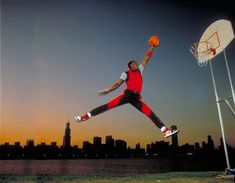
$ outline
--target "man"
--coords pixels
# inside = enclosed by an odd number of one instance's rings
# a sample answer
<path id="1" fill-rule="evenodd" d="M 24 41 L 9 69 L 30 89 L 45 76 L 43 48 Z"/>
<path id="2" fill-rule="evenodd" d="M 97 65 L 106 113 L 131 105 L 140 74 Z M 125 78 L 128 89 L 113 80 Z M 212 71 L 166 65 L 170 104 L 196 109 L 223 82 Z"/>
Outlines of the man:
<path id="1" fill-rule="evenodd" d="M 148 106 L 143 100 L 141 94 L 143 81 L 142 78 L 143 72 L 152 54 L 153 50 L 153 46 L 151 45 L 150 44 L 147 52 L 141 64 L 139 66 L 135 60 L 131 60 L 128 64 L 129 70 L 125 72 L 122 73 L 119 80 L 115 82 L 112 86 L 105 89 L 99 91 L 100 95 L 104 95 L 118 88 L 125 82 L 127 87 L 126 88 L 123 92 L 123 93 L 116 97 L 106 104 L 100 106 L 81 116 L 75 116 L 75 120 L 78 122 L 84 121 L 89 119 L 90 118 L 115 107 L 128 103 L 129 103 L 150 118 L 153 123 L 162 131 L 165 138 L 172 136 L 174 134 L 178 133 L 178 130 L 172 130 L 168 128 L 166 128 L 164 124 L 155 114 Z"/>

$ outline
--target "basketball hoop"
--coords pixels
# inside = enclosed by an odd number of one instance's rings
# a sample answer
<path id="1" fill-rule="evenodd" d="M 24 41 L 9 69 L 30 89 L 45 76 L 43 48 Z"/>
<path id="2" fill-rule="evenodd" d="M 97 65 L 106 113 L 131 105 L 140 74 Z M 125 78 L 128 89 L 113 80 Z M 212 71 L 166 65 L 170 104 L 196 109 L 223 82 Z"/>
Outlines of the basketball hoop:
<path id="1" fill-rule="evenodd" d="M 235 105 L 235 95 L 234 88 L 232 83 L 231 76 L 228 63 L 227 60 L 225 49 L 234 39 L 235 38 L 233 30 L 232 23 L 231 22 L 227 20 L 222 19 L 214 22 L 208 27 L 202 35 L 199 41 L 195 43 L 190 46 L 190 52 L 194 55 L 197 60 L 199 66 L 206 66 L 209 61 L 209 63 L 210 69 L 215 96 L 216 100 L 219 119 L 222 136 L 222 140 L 224 149 L 224 151 L 227 167 L 226 175 L 231 175 L 231 170 L 228 153 L 225 136 L 221 106 L 221 102 L 225 101 L 229 108 L 231 112 L 235 115 L 235 113 L 227 100 L 228 99 L 222 99 L 224 100 L 219 99 L 215 80 L 214 73 L 211 60 L 216 57 L 216 56 L 222 52 L 223 52 L 230 85 L 231 89 L 232 97 Z"/>
<path id="2" fill-rule="evenodd" d="M 213 45 L 209 42 L 203 41 L 201 42 L 197 42 L 193 43 L 190 47 L 190 52 L 193 54 L 197 61 L 199 66 L 202 67 L 207 65 L 209 60 L 210 60 L 210 56 L 212 56 L 216 55 L 216 49 L 211 46 Z"/>

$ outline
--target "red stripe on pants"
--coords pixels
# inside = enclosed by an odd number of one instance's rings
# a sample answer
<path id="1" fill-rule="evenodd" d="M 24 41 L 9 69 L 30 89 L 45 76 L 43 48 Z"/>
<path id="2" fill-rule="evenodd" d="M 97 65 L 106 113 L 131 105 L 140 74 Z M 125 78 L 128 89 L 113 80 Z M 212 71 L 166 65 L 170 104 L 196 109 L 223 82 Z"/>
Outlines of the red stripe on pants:
<path id="1" fill-rule="evenodd" d="M 148 105 L 141 100 L 142 106 L 142 107 L 141 111 L 146 115 L 149 117 L 150 117 L 152 111 Z"/>
<path id="2" fill-rule="evenodd" d="M 108 105 L 108 109 L 114 108 L 115 107 L 119 105 L 117 104 L 119 104 L 121 100 L 124 95 L 125 94 L 122 94 L 113 99 L 109 102 L 108 101 L 107 107 Z"/>

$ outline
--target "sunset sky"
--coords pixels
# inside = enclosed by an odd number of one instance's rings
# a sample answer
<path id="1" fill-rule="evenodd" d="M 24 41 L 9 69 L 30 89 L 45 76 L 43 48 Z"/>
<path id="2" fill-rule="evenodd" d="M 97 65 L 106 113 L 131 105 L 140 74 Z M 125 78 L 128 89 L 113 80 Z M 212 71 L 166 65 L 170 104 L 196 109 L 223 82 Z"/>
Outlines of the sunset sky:
<path id="1" fill-rule="evenodd" d="M 144 73 L 143 98 L 167 126 L 176 125 L 180 129 L 179 138 L 179 144 L 201 142 L 207 139 L 207 135 L 211 135 L 217 146 L 221 135 L 215 99 L 209 67 L 202 68 L 198 66 L 195 59 L 189 51 L 189 46 L 194 42 L 198 41 L 205 30 L 211 23 L 219 19 L 228 19 L 234 23 L 234 17 L 232 13 L 232 6 L 228 0 L 223 1 L 224 5 L 207 3 L 200 1 L 194 4 L 182 0 L 181 3 L 159 0 L 100 0 L 94 1 L 90 0 L 46 1 L 39 0 L 35 1 L 25 0 L 27 1 L 1 1 L 1 111 L 0 144 L 6 142 L 13 143 L 18 140 L 24 145 L 27 139 L 34 139 L 36 143 L 56 141 L 61 145 L 66 123 L 69 119 L 71 124 L 72 144 L 81 146 L 82 141 L 88 140 L 92 142 L 93 136 L 103 136 L 103 144 L 105 135 L 113 135 L 113 139 L 125 139 L 132 148 L 139 141 L 142 147 L 151 142 L 163 140 L 160 130 L 147 118 L 130 105 L 123 106 L 95 117 L 86 122 L 79 124 L 73 120 L 73 116 L 87 112 L 96 107 L 107 102 L 125 89 L 124 85 L 114 92 L 102 97 L 97 95 L 97 91 L 113 84 L 127 68 L 127 64 L 132 58 L 140 62 L 146 53 L 148 45 L 148 38 L 152 35 L 159 35 L 161 42 L 160 46 L 155 49 L 152 57 Z M 222 53 L 213 61 L 219 96 L 226 97 L 231 95 Z M 235 147 L 235 122 L 226 105 L 222 104 L 225 131 L 228 143 Z M 226 50 L 234 85 L 235 77 L 235 41 L 233 40 Z"/>

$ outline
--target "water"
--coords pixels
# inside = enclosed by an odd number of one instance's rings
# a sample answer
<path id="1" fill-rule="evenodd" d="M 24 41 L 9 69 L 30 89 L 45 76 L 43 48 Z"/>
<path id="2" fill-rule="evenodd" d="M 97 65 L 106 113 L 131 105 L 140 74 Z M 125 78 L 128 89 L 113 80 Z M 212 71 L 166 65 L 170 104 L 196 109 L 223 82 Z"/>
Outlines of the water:
<path id="1" fill-rule="evenodd" d="M 81 159 L 77 160 L 0 160 L 0 174 L 16 174 L 20 175 L 35 174 L 46 174 L 59 175 L 57 174 L 70 175 L 74 174 L 78 175 L 97 174 L 124 174 L 128 173 L 132 174 L 147 173 L 154 173 L 165 172 L 170 171 L 169 162 L 168 160 L 148 159 L 89 159 Z"/>
<path id="2" fill-rule="evenodd" d="M 225 166 L 216 162 L 214 163 L 206 161 L 188 160 L 179 160 L 175 161 L 168 159 L 79 159 L 77 160 L 0 160 L 0 175 L 12 174 L 21 175 L 33 175 L 37 174 L 46 175 L 82 175 L 101 174 L 99 175 L 110 174 L 131 174 L 154 173 L 160 173 L 174 171 L 217 171 L 224 170 Z"/>

